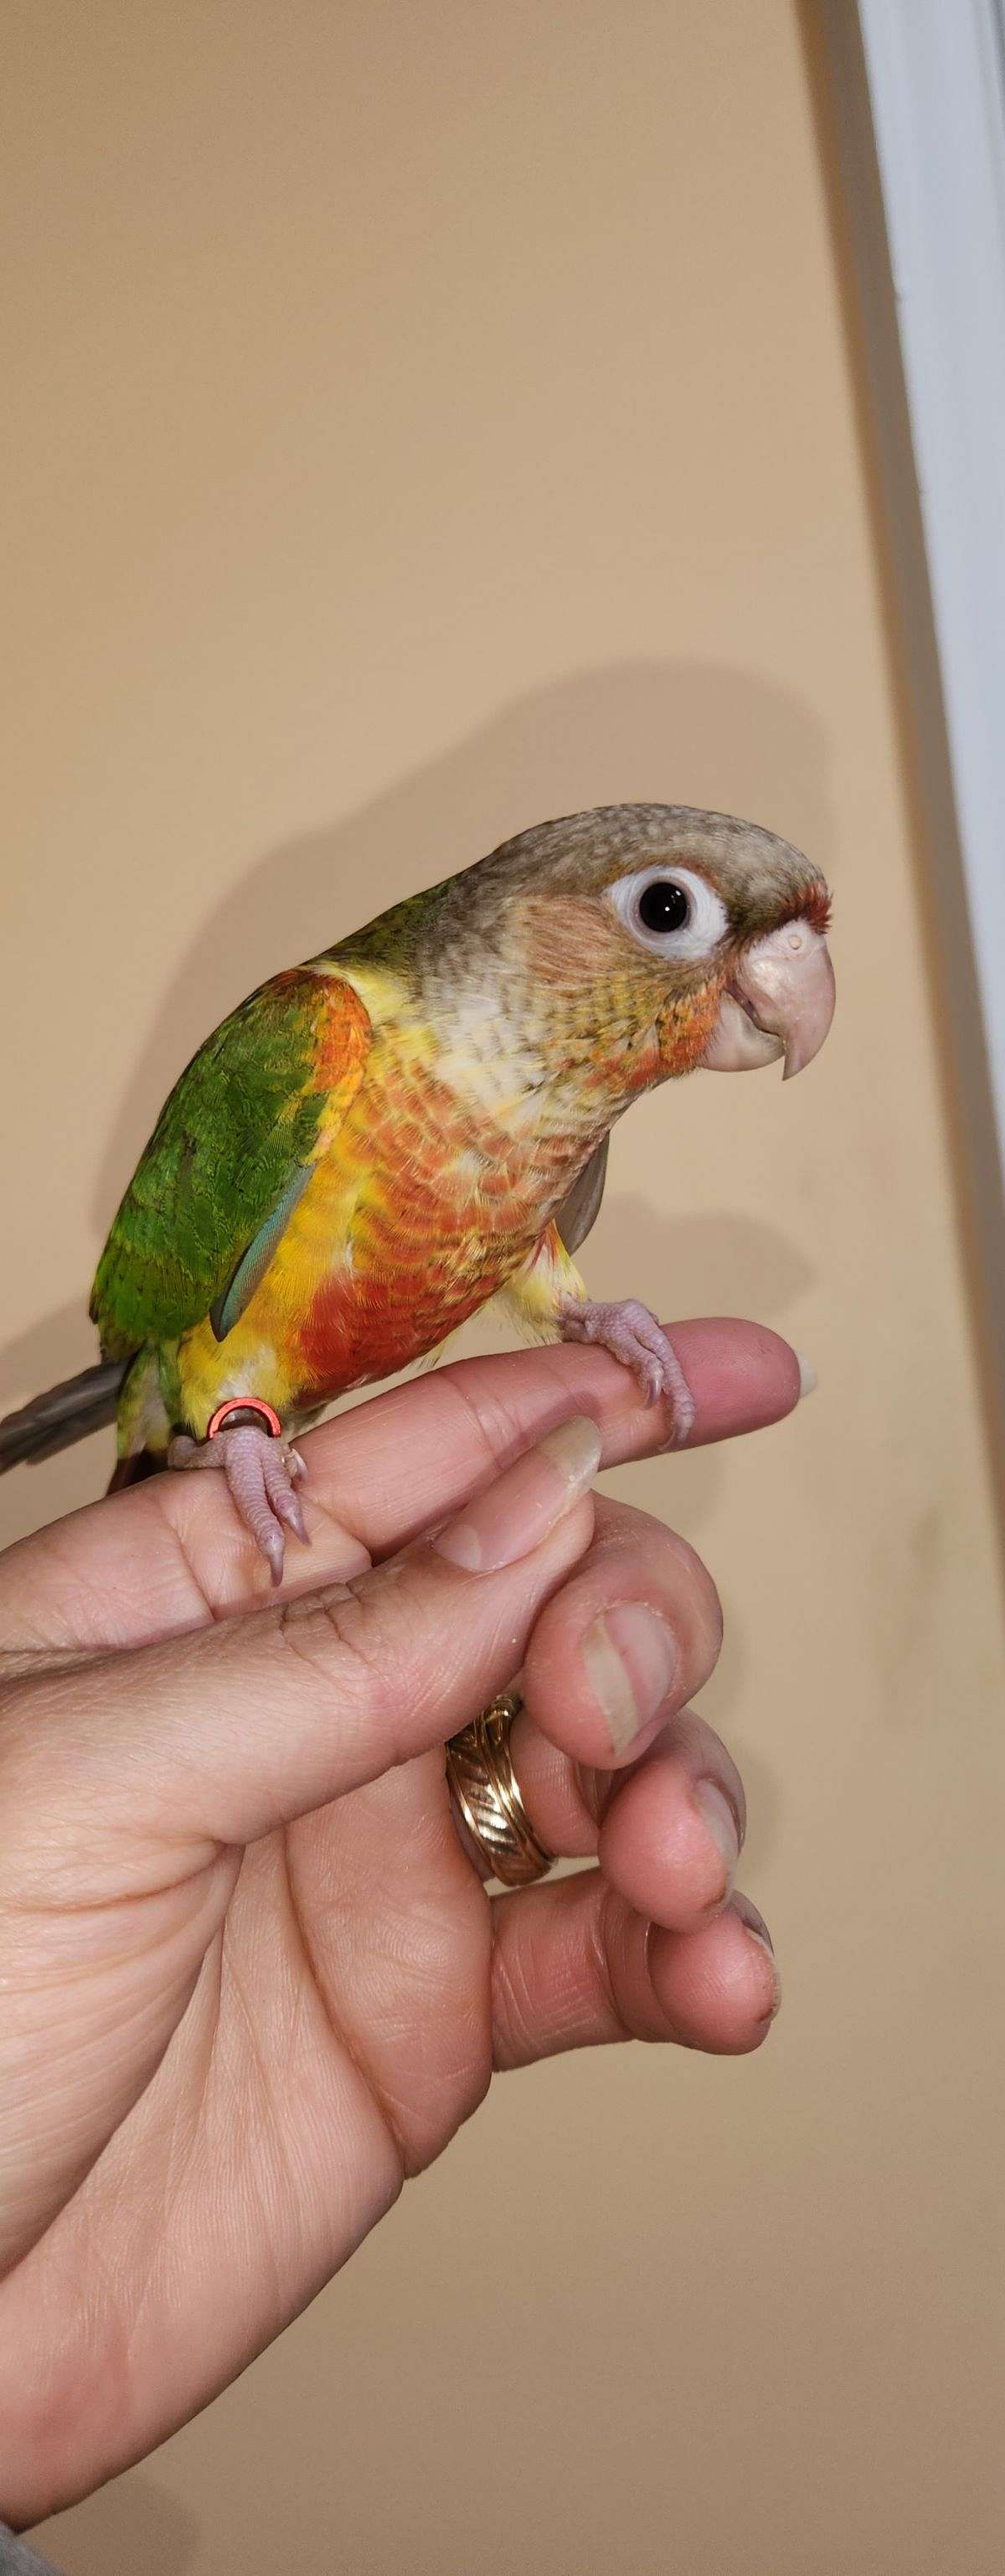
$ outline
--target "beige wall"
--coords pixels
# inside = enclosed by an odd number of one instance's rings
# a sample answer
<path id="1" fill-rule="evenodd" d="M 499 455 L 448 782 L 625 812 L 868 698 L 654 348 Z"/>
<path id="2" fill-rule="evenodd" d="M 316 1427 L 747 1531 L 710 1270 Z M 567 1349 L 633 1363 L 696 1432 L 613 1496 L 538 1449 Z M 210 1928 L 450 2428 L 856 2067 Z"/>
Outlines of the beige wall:
<path id="1" fill-rule="evenodd" d="M 991 2061 L 1003 1924 L 997 1823 L 1002 1667 L 987 1475 L 887 661 L 819 154 L 795 14 L 787 0 L 395 0 L 380 10 L 349 0 L 9 0 L 1 179 L 14 253 L 5 359 L 17 417 L 0 503 L 10 522 L 5 1001 L 5 1398 L 90 1357 L 82 1304 L 101 1233 L 166 1085 L 213 1018 L 262 974 L 539 816 L 604 799 L 661 796 L 744 811 L 806 845 L 834 878 L 840 1009 L 831 1044 L 805 1082 L 696 1083 L 640 1106 L 620 1133 L 590 1280 L 682 1311 L 739 1309 L 774 1321 L 817 1359 L 821 1390 L 799 1418 L 745 1448 L 632 1471 L 620 1488 L 679 1521 L 707 1555 L 725 1594 L 728 1643 L 706 1705 L 745 1765 L 753 1817 L 744 1877 L 776 1931 L 787 2005 L 762 2057 L 724 2065 L 636 2049 L 514 2077 L 283 2344 L 155 2460 L 48 2531 L 68 2570 L 258 2576 L 296 2561 L 307 2572 L 586 2576 L 980 2576 L 1001 2564 L 994 2359 L 1000 2096 Z M 98 1489 L 105 1443 L 0 1492 L 9 1535 Z"/>

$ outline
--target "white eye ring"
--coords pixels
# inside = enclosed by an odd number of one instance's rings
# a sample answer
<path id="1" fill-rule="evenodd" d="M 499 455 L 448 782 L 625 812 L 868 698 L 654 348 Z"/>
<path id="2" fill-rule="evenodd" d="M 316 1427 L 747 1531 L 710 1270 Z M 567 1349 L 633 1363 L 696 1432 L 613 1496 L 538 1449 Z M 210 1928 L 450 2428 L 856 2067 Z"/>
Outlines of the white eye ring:
<path id="1" fill-rule="evenodd" d="M 608 890 L 612 905 L 639 945 L 655 956 L 683 963 L 706 958 L 728 930 L 728 916 L 724 903 L 703 877 L 671 862 L 650 867 L 616 883 Z M 677 929 L 663 930 L 648 928 L 640 914 L 640 900 L 651 885 L 669 883 L 686 895 L 689 905 L 688 918 Z"/>

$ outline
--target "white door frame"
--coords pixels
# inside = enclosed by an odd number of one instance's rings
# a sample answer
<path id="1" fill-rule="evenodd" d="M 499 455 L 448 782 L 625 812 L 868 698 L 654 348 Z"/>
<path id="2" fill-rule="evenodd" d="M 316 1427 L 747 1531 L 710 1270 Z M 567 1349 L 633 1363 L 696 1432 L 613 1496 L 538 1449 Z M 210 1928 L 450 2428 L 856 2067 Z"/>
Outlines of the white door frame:
<path id="1" fill-rule="evenodd" d="M 840 222 L 851 250 L 886 528 L 890 543 L 931 867 L 939 994 L 946 1009 L 970 1241 L 978 1247 L 984 1346 L 1005 1428 L 1005 0 L 808 0 L 808 22 L 823 48 L 826 120 L 838 158 Z"/>
<path id="2" fill-rule="evenodd" d="M 958 814 L 1002 1165 L 1005 1172 L 1005 21 L 1001 0 L 858 0 L 888 234 Z"/>

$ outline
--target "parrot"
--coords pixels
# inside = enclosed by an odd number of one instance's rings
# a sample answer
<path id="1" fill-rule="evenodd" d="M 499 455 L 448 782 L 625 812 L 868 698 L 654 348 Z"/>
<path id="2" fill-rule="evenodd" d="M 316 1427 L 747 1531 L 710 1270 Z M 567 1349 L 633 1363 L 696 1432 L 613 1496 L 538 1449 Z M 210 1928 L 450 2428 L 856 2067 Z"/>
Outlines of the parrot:
<path id="1" fill-rule="evenodd" d="M 829 1032 L 836 988 L 827 941 L 831 900 L 821 871 L 787 841 L 740 818 L 681 806 L 633 803 L 592 809 L 529 828 L 466 868 L 400 900 L 358 932 L 263 983 L 210 1034 L 174 1085 L 117 1211 L 97 1267 L 90 1307 L 101 1360 L 0 1423 L 0 1469 L 44 1457 L 116 1419 L 115 1490 L 157 1470 L 222 1472 L 238 1516 L 280 1582 L 287 1534 L 306 1542 L 297 1437 L 336 1397 L 438 1356 L 456 1329 L 491 1300 L 530 1338 L 599 1342 L 633 1372 L 647 1400 L 667 1399 L 676 1441 L 687 1438 L 694 1404 L 671 1340 L 641 1301 L 593 1302 L 573 1258 L 600 1210 L 611 1130 L 640 1094 L 694 1070 L 750 1070 L 784 1058 L 784 1079 L 808 1065 Z"/>

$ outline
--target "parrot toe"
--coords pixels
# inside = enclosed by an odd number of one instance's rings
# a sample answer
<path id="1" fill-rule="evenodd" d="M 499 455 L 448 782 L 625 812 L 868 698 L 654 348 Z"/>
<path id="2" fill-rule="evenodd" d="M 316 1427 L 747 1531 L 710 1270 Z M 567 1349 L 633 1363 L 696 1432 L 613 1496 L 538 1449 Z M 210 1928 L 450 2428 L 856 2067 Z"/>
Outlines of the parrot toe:
<path id="1" fill-rule="evenodd" d="M 632 1371 L 649 1405 L 666 1400 L 672 1412 L 671 1446 L 682 1446 L 694 1422 L 694 1401 L 670 1338 L 650 1310 L 638 1300 L 605 1303 L 569 1298 L 561 1312 L 562 1338 L 598 1343 Z"/>
<path id="2" fill-rule="evenodd" d="M 183 1434 L 173 1440 L 168 1451 L 168 1467 L 183 1469 L 202 1467 L 221 1468 L 238 1515 L 270 1567 L 273 1586 L 282 1581 L 285 1551 L 284 1527 L 306 1545 L 309 1539 L 296 1485 L 307 1473 L 304 1459 L 293 1445 L 252 1424 L 221 1429 L 212 1440 L 199 1443 Z"/>

